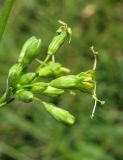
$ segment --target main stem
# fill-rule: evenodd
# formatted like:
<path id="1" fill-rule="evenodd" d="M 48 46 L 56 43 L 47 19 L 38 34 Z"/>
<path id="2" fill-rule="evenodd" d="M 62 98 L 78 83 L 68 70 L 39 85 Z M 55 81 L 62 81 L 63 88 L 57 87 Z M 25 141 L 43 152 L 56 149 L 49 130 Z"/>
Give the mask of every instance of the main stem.
<path id="1" fill-rule="evenodd" d="M 13 4 L 15 0 L 5 0 L 5 1 L 4 5 L 3 10 L 0 17 L 0 41 L 1 41 L 5 28 L 5 27 L 7 23 L 8 18 Z"/>

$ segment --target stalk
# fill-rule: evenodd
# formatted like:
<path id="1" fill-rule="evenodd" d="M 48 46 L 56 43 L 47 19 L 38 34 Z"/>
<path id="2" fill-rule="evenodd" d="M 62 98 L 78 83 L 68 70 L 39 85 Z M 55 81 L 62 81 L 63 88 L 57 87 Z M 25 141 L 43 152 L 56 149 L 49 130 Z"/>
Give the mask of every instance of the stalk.
<path id="1" fill-rule="evenodd" d="M 8 18 L 13 4 L 15 0 L 5 0 L 5 1 L 4 5 L 3 10 L 0 17 L 0 41 L 1 41 L 5 28 L 5 27 L 7 23 Z"/>
<path id="2" fill-rule="evenodd" d="M 3 35 L 7 22 L 7 21 L 9 17 L 10 12 L 13 4 L 15 0 L 5 0 L 4 6 L 2 12 L 0 16 L 0 42 L 1 40 Z M 6 95 L 4 94 L 0 99 L 0 107 L 4 106 L 5 104 L 9 103 L 14 99 L 7 101 L 6 99 Z"/>

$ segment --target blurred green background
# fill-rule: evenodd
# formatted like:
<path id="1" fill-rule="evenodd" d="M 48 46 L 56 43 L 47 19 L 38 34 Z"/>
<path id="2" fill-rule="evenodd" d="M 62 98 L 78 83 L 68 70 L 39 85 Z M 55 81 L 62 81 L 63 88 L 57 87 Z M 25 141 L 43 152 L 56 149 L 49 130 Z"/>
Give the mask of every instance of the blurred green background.
<path id="1" fill-rule="evenodd" d="M 90 119 L 90 115 L 93 107 L 93 102 L 90 96 L 78 92 L 76 96 L 72 96 L 68 94 L 56 99 L 48 99 L 49 102 L 52 102 L 72 112 L 76 117 L 76 122 L 73 126 L 69 128 L 54 120 L 40 105 L 35 103 L 25 104 L 17 101 L 10 104 L 5 107 L 0 109 L 0 160 L 123 160 L 123 103 L 122 105 L 123 95 L 123 0 L 50 0 L 16 0 L 12 9 L 0 48 L 0 95 L 2 95 L 5 90 L 7 74 L 10 67 L 16 62 L 21 48 L 25 40 L 34 35 L 43 39 L 43 47 L 39 58 L 43 59 L 46 55 L 47 48 L 56 30 L 59 26 L 57 22 L 60 19 L 66 22 L 72 28 L 73 34 L 71 43 L 64 45 L 56 56 L 56 60 L 72 70 L 72 75 L 92 68 L 93 62 L 93 57 L 90 51 L 90 46 L 94 45 L 99 52 L 97 71 L 98 89 L 97 87 L 98 96 L 107 101 L 104 106 L 98 105 L 94 119 Z M 0 11 L 3 5 L 2 0 L 0 2 Z M 37 62 L 35 62 L 30 69 L 32 70 Z"/>

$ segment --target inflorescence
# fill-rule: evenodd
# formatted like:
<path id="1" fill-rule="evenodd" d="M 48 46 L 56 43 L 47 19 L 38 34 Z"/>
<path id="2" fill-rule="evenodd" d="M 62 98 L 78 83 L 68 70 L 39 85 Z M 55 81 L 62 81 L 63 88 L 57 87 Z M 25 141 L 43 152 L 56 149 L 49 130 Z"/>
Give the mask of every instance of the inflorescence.
<path id="1" fill-rule="evenodd" d="M 38 98 L 37 95 L 42 95 L 54 98 L 61 95 L 65 93 L 66 90 L 71 90 L 73 91 L 80 90 L 81 92 L 90 94 L 94 100 L 94 107 L 91 116 L 93 118 L 97 102 L 103 103 L 105 102 L 99 100 L 96 95 L 96 78 L 95 73 L 97 60 L 96 59 L 96 55 L 99 53 L 95 51 L 93 47 L 91 47 L 91 50 L 94 55 L 94 63 L 93 68 L 84 72 L 74 75 L 68 75 L 70 72 L 70 70 L 54 60 L 55 58 L 54 56 L 67 39 L 70 43 L 72 33 L 71 29 L 65 22 L 59 21 L 61 25 L 57 30 L 55 35 L 49 45 L 46 58 L 42 61 L 37 58 L 39 54 L 41 49 L 42 43 L 41 39 L 38 39 L 34 36 L 28 39 L 24 44 L 21 50 L 18 60 L 17 64 L 14 64 L 10 69 L 8 74 L 6 90 L 4 94 L 0 99 L 0 107 L 1 107 L 11 102 L 16 99 L 23 102 L 28 103 L 35 101 L 41 103 L 44 107 L 55 119 L 68 125 L 72 125 L 75 121 L 75 117 L 69 112 L 54 105 L 44 101 Z M 34 72 L 28 72 L 28 68 L 30 64 L 31 64 L 33 60 L 37 60 L 39 63 L 39 65 Z M 39 81 L 39 78 L 48 79 L 49 77 L 53 78 L 47 82 L 43 81 Z"/>

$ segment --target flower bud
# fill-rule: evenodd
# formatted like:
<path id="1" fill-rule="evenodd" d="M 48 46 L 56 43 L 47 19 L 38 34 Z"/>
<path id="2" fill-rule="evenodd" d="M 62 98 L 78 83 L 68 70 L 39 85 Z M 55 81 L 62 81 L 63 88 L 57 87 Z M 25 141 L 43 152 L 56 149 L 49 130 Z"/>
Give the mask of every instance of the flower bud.
<path id="1" fill-rule="evenodd" d="M 64 92 L 64 91 L 65 90 L 56 88 L 49 86 L 42 92 L 42 94 L 50 97 L 54 97 L 62 95 Z"/>
<path id="2" fill-rule="evenodd" d="M 36 73 L 32 72 L 28 72 L 30 73 L 23 74 L 20 79 L 19 82 L 20 85 L 24 85 L 29 84 L 33 81 L 36 75 Z"/>
<path id="3" fill-rule="evenodd" d="M 95 71 L 93 70 L 89 70 L 85 72 L 81 72 L 78 76 L 79 77 L 82 79 L 77 85 L 77 88 L 83 92 L 90 93 L 88 94 L 93 94 L 94 89 L 95 85 Z"/>
<path id="4" fill-rule="evenodd" d="M 31 90 L 33 93 L 40 94 L 47 88 L 48 84 L 43 82 L 37 82 L 36 84 L 35 82 L 31 88 Z"/>
<path id="5" fill-rule="evenodd" d="M 56 54 L 57 51 L 65 41 L 69 35 L 73 34 L 72 33 L 71 29 L 67 26 L 68 25 L 63 22 L 61 23 L 61 21 L 59 22 L 63 25 L 61 26 L 60 26 L 58 30 L 57 29 L 56 34 L 50 44 L 48 48 L 48 55 L 52 55 Z"/>
<path id="6" fill-rule="evenodd" d="M 55 70 L 57 70 L 62 66 L 60 65 L 62 64 L 58 63 L 49 62 L 45 67 L 41 68 L 38 69 L 37 73 L 38 73 L 40 77 L 49 77 L 53 76 Z"/>
<path id="7" fill-rule="evenodd" d="M 19 90 L 21 91 L 17 91 L 16 94 L 16 98 L 20 101 L 22 101 L 26 103 L 32 102 L 34 97 L 31 91 L 23 90 Z"/>
<path id="8" fill-rule="evenodd" d="M 75 121 L 75 117 L 67 111 L 63 109 L 56 107 L 55 105 L 44 102 L 43 103 L 43 104 L 46 110 L 57 120 L 67 125 L 72 125 Z"/>
<path id="9" fill-rule="evenodd" d="M 52 77 L 53 76 L 58 77 L 65 74 L 70 72 L 70 70 L 66 68 L 62 67 L 60 63 L 49 62 L 45 67 L 41 68 L 38 69 L 37 73 L 38 73 L 40 77 Z"/>
<path id="10" fill-rule="evenodd" d="M 12 66 L 9 71 L 8 76 L 7 82 L 9 87 L 16 88 L 17 83 L 19 82 L 20 76 L 21 76 L 22 68 L 19 64 L 16 64 Z"/>
<path id="11" fill-rule="evenodd" d="M 66 76 L 63 76 L 55 79 L 50 82 L 50 85 L 53 87 L 64 89 L 67 88 L 75 88 L 78 80 L 78 77 L 75 75 L 70 75 Z"/>
<path id="12" fill-rule="evenodd" d="M 28 66 L 38 55 L 41 48 L 41 39 L 37 39 L 34 35 L 33 37 L 29 38 L 25 43 L 21 51 L 18 61 L 24 68 Z"/>

